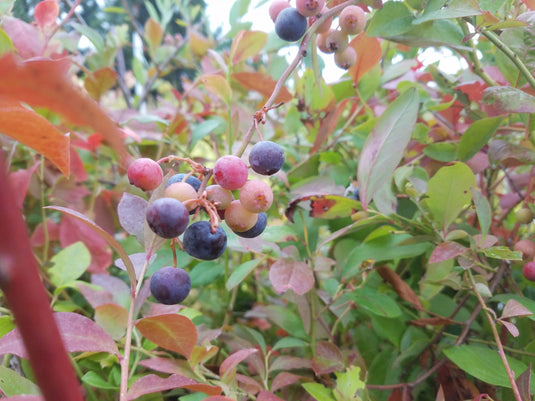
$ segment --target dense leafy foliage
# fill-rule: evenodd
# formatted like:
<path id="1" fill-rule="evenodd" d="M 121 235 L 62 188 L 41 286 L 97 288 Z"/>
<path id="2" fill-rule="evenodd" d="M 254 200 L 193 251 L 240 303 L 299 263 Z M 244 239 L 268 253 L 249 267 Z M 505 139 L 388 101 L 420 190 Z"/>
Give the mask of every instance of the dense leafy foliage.
<path id="1" fill-rule="evenodd" d="M 47 378 L 77 375 L 87 400 L 316 400 L 320 401 L 397 400 L 530 400 L 535 391 L 531 365 L 535 360 L 535 244 L 535 119 L 535 4 L 533 0 L 326 1 L 278 3 L 265 17 L 271 30 L 252 30 L 244 15 L 258 3 L 268 11 L 267 1 L 236 0 L 231 8 L 229 32 L 208 32 L 201 1 L 116 2 L 100 10 L 97 19 L 84 18 L 84 6 L 47 0 L 36 3 L 0 1 L 0 155 L 9 175 L 1 195 L 10 198 L 30 237 L 28 246 L 0 248 L 0 286 L 3 291 L 0 325 L 0 390 L 9 400 L 51 400 Z M 40 336 L 44 320 L 28 323 L 51 309 L 75 372 L 53 366 L 57 358 L 39 359 L 27 342 Z M 36 259 L 39 270 L 32 281 L 13 271 L 12 262 L 26 255 Z M 29 241 L 6 220 L 0 222 L 0 240 Z M 50 302 L 25 307 L 25 299 L 36 291 L 45 291 Z M 341 68 L 338 80 L 325 81 L 332 58 Z M 315 6 L 322 12 L 306 17 L 297 10 Z M 459 67 L 445 70 L 445 58 Z M 428 62 L 428 54 L 440 55 L 437 62 Z"/>

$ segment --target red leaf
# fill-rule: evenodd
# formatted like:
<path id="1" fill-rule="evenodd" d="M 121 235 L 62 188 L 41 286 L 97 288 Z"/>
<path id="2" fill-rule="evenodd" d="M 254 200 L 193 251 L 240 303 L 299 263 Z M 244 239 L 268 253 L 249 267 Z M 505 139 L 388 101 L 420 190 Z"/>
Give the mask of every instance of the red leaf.
<path id="1" fill-rule="evenodd" d="M 527 7 L 531 10 L 535 10 L 535 0 L 522 0 L 522 1 L 526 6 Z"/>
<path id="2" fill-rule="evenodd" d="M 165 314 L 141 319 L 136 322 L 136 326 L 143 336 L 149 340 L 162 348 L 176 352 L 184 356 L 189 359 L 192 351 L 197 341 L 197 331 L 195 325 L 187 317 L 176 314 Z"/>
<path id="3" fill-rule="evenodd" d="M 501 319 L 519 316 L 528 316 L 534 314 L 523 305 L 514 299 L 510 299 L 505 305 L 502 312 Z"/>
<path id="4" fill-rule="evenodd" d="M 455 242 L 447 241 L 437 245 L 430 256 L 429 263 L 437 263 L 445 261 L 456 257 L 462 254 L 467 251 L 467 248 Z"/>
<path id="5" fill-rule="evenodd" d="M 43 30 L 49 26 L 56 24 L 56 19 L 58 18 L 60 9 L 59 8 L 59 4 L 54 0 L 45 0 L 40 2 L 35 6 L 34 17 L 35 21 L 40 27 Z"/>
<path id="6" fill-rule="evenodd" d="M 115 342 L 105 331 L 89 318 L 75 313 L 61 312 L 56 312 L 54 316 L 66 348 L 67 352 L 105 352 L 119 356 L 118 348 Z M 18 329 L 16 328 L 0 339 L 0 354 L 13 354 L 26 359 L 27 355 Z"/>
<path id="7" fill-rule="evenodd" d="M 279 259 L 270 267 L 269 278 L 275 290 L 279 293 L 285 293 L 289 288 L 299 295 L 303 295 L 312 289 L 314 285 L 314 276 L 311 267 L 304 262 L 296 261 L 289 259 Z"/>
<path id="8" fill-rule="evenodd" d="M 270 97 L 277 82 L 269 76 L 265 74 L 254 72 L 240 72 L 232 74 L 232 78 L 234 79 L 244 88 L 248 90 L 255 90 L 267 98 Z M 283 87 L 276 99 L 275 102 L 283 102 L 285 103 L 291 101 L 293 97 L 285 86 Z"/>
<path id="9" fill-rule="evenodd" d="M 355 37 L 350 43 L 349 45 L 354 48 L 357 54 L 357 61 L 349 70 L 349 74 L 353 79 L 356 86 L 364 74 L 365 74 L 378 64 L 382 56 L 382 51 L 380 42 L 377 38 L 367 37 L 364 32 Z"/>
<path id="10" fill-rule="evenodd" d="M 257 396 L 256 401 L 284 401 L 284 400 L 278 397 L 271 392 L 264 390 L 265 391 L 261 391 Z"/>
<path id="11" fill-rule="evenodd" d="M 386 266 L 382 265 L 377 267 L 377 270 L 380 276 L 391 285 L 399 296 L 404 300 L 412 304 L 415 308 L 419 310 L 424 309 L 419 298 L 412 288 L 405 282 L 401 278 L 394 270 Z"/>
<path id="12" fill-rule="evenodd" d="M 311 195 L 301 196 L 293 200 L 289 203 L 285 213 L 288 219 L 293 223 L 293 216 L 299 203 L 307 201 L 310 201 L 310 205 L 309 216 L 317 218 L 332 219 L 350 216 L 357 211 L 362 210 L 362 206 L 360 202 L 344 196 L 336 195 Z"/>
<path id="13" fill-rule="evenodd" d="M 331 342 L 323 341 L 318 341 L 316 348 L 316 355 L 313 359 L 312 364 L 312 369 L 317 376 L 331 373 L 337 371 L 344 369 L 344 356 L 338 347 Z"/>
<path id="14" fill-rule="evenodd" d="M 504 325 L 504 326 L 514 338 L 519 336 L 519 330 L 516 326 L 516 325 L 510 322 L 503 320 L 499 320 L 500 323 Z"/>
<path id="15" fill-rule="evenodd" d="M 161 357 L 154 357 L 140 361 L 139 364 L 143 366 L 158 372 L 170 374 L 178 374 L 185 375 L 192 370 L 183 366 L 182 362 L 185 362 L 182 360 L 165 358 Z"/>
<path id="16" fill-rule="evenodd" d="M 18 170 L 9 174 L 9 180 L 11 187 L 15 190 L 14 194 L 18 207 L 22 209 L 24 199 L 28 190 L 29 185 L 31 177 L 37 168 L 40 164 L 40 162 L 36 162 L 31 168 Z"/>
<path id="17" fill-rule="evenodd" d="M 52 124 L 48 120 L 34 112 L 34 111 L 22 106 L 18 103 L 4 98 L 0 98 L 0 131 L 5 134 L 31 148 L 48 158 L 64 175 L 69 176 L 70 160 L 69 136 L 61 132 Z"/>
<path id="18" fill-rule="evenodd" d="M 258 352 L 258 350 L 254 348 L 247 349 L 243 349 L 236 352 L 232 354 L 223 361 L 219 369 L 222 381 L 226 382 L 234 373 L 235 375 L 237 365 L 247 358 L 251 355 Z"/>
<path id="19" fill-rule="evenodd" d="M 303 376 L 298 375 L 288 372 L 282 372 L 275 376 L 273 380 L 270 388 L 272 391 L 276 391 L 282 388 L 290 385 L 295 383 L 300 380 Z"/>
<path id="20" fill-rule="evenodd" d="M 198 391 L 203 392 L 209 395 L 218 395 L 222 392 L 220 387 L 197 383 L 193 380 L 186 377 L 174 374 L 166 378 L 162 378 L 154 374 L 150 374 L 140 378 L 132 384 L 127 394 L 127 400 L 133 400 L 147 394 L 173 389 L 178 388 L 184 388 L 193 391 Z"/>
<path id="21" fill-rule="evenodd" d="M 10 99 L 24 102 L 37 107 L 45 107 L 63 116 L 73 124 L 90 127 L 95 131 L 103 135 L 109 143 L 121 157 L 125 164 L 128 157 L 124 145 L 122 136 L 117 126 L 99 106 L 95 101 L 75 87 L 67 74 L 70 63 L 69 59 L 53 60 L 44 58 L 27 60 L 22 63 L 17 62 L 14 54 L 8 53 L 0 58 L 0 95 L 6 96 Z"/>

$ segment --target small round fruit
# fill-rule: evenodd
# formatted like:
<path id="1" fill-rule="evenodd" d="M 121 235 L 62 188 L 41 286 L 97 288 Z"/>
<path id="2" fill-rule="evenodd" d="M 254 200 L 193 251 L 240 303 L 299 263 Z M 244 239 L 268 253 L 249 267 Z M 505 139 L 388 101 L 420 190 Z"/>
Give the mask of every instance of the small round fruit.
<path id="1" fill-rule="evenodd" d="M 290 7 L 289 1 L 287 0 L 273 0 L 270 5 L 268 10 L 270 17 L 275 24 L 275 22 L 277 17 L 282 10 L 286 8 Z"/>
<path id="2" fill-rule="evenodd" d="M 271 175 L 277 172 L 282 168 L 285 159 L 283 149 L 277 144 L 270 141 L 262 141 L 255 144 L 251 149 L 249 156 L 249 162 L 252 170 L 261 175 Z"/>
<path id="3" fill-rule="evenodd" d="M 156 200 L 149 205 L 146 210 L 146 219 L 149 226 L 158 236 L 168 239 L 174 238 L 182 234 L 188 225 L 189 221 L 189 212 L 182 202 L 176 199 L 167 197 L 163 197 Z"/>
<path id="4" fill-rule="evenodd" d="M 275 22 L 275 31 L 278 36 L 285 41 L 292 42 L 298 41 L 305 34 L 307 27 L 307 19 L 302 15 L 293 7 L 289 7 L 281 10 Z"/>
<path id="5" fill-rule="evenodd" d="M 185 179 L 185 182 L 194 188 L 196 192 L 198 191 L 201 185 L 201 181 L 196 177 L 191 175 Z M 183 182 L 185 177 L 188 175 L 183 173 L 179 173 L 170 177 L 166 184 L 166 188 L 167 187 L 177 182 Z"/>
<path id="6" fill-rule="evenodd" d="M 259 213 L 267 211 L 272 204 L 273 200 L 273 193 L 270 186 L 265 182 L 261 180 L 248 180 L 240 190 L 239 196 L 239 200 L 243 207 L 249 211 L 255 213 Z"/>
<path id="7" fill-rule="evenodd" d="M 129 166 L 127 170 L 127 174 L 130 184 L 131 184 L 145 191 L 153 190 L 161 184 L 163 177 L 163 173 L 159 164 L 150 158 L 140 158 L 133 161 Z"/>
<path id="8" fill-rule="evenodd" d="M 309 17 L 314 16 L 319 14 L 325 5 L 325 0 L 296 0 L 296 8 L 299 13 L 304 16 Z"/>
<path id="9" fill-rule="evenodd" d="M 523 267 L 523 268 L 522 272 L 525 278 L 530 281 L 535 281 L 535 261 L 530 261 L 532 262 L 527 262 Z"/>
<path id="10" fill-rule="evenodd" d="M 182 181 L 183 182 L 175 182 L 170 185 L 166 188 L 164 192 L 164 196 L 176 199 L 182 202 L 198 198 L 197 191 L 190 185 L 186 182 Z M 187 206 L 188 210 L 193 210 L 193 205 L 191 206 Z"/>
<path id="11" fill-rule="evenodd" d="M 347 35 L 340 30 L 331 30 L 327 35 L 325 40 L 326 46 L 329 49 L 333 52 L 343 52 L 348 46 L 348 39 Z"/>
<path id="12" fill-rule="evenodd" d="M 191 289 L 191 281 L 188 273 L 184 270 L 179 268 L 175 268 L 171 266 L 165 266 L 155 272 L 151 278 L 150 285 L 150 289 L 151 293 L 158 302 L 168 305 L 178 304 L 184 300 L 188 295 Z"/>
<path id="13" fill-rule="evenodd" d="M 523 256 L 526 257 L 531 258 L 535 257 L 535 242 L 531 240 L 527 239 L 522 239 L 524 240 L 519 240 L 514 246 L 514 250 L 522 252 Z"/>
<path id="14" fill-rule="evenodd" d="M 521 224 L 528 224 L 532 222 L 534 218 L 534 214 L 532 210 L 529 208 L 525 207 L 520 209 L 515 212 L 516 221 Z"/>
<path id="15" fill-rule="evenodd" d="M 215 181 L 222 187 L 229 190 L 235 190 L 241 188 L 247 180 L 248 176 L 248 169 L 246 163 L 239 157 L 232 155 L 227 155 L 218 159 L 215 164 L 213 170 Z"/>
<path id="16" fill-rule="evenodd" d="M 327 46 L 327 44 L 326 40 L 328 35 L 331 31 L 332 30 L 328 30 L 328 31 L 318 34 L 316 38 L 316 45 L 320 51 L 326 54 L 330 54 L 335 52 Z"/>
<path id="17" fill-rule="evenodd" d="M 250 229 L 256 224 L 258 217 L 258 213 L 251 212 L 244 208 L 239 200 L 234 200 L 225 210 L 225 221 L 230 229 L 234 231 L 241 232 L 246 231 Z"/>
<path id="18" fill-rule="evenodd" d="M 263 212 L 258 214 L 258 218 L 256 224 L 250 229 L 246 231 L 242 232 L 240 232 L 234 231 L 234 233 L 241 237 L 248 238 L 253 238 L 259 236 L 265 229 L 267 225 L 267 217 L 266 213 Z"/>
<path id="19" fill-rule="evenodd" d="M 356 63 L 357 57 L 356 51 L 351 47 L 347 47 L 344 51 L 340 52 L 336 52 L 334 55 L 334 60 L 336 65 L 340 68 L 346 70 L 350 68 Z"/>
<path id="20" fill-rule="evenodd" d="M 342 31 L 343 32 L 349 35 L 355 35 L 361 33 L 364 29 L 366 25 L 366 16 L 363 10 L 359 7 L 355 5 L 349 5 L 342 10 L 339 17 L 339 24 Z"/>
<path id="21" fill-rule="evenodd" d="M 217 203 L 216 208 L 218 210 L 223 210 L 227 208 L 234 199 L 232 192 L 220 186 L 221 185 L 214 184 L 206 187 L 207 199 L 211 202 Z"/>
<path id="22" fill-rule="evenodd" d="M 183 245 L 186 252 L 192 257 L 203 260 L 212 260 L 221 256 L 225 250 L 227 243 L 227 237 L 225 231 L 219 226 L 214 233 L 212 231 L 210 222 L 206 221 L 197 221 L 190 225 L 186 230 L 183 237 Z"/>

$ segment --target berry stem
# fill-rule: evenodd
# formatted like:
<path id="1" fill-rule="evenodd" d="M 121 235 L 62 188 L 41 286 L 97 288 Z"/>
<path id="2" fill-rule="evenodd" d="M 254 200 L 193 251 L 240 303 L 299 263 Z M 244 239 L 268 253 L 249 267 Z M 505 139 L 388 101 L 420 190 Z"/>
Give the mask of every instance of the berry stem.
<path id="1" fill-rule="evenodd" d="M 291 63 L 282 74 L 275 86 L 271 95 L 263 107 L 261 113 L 265 113 L 273 107 L 278 96 L 290 74 L 294 71 L 302 60 L 306 55 L 306 50 L 311 37 L 316 31 L 327 19 L 340 13 L 343 9 L 349 5 L 356 4 L 360 1 L 357 0 L 349 0 L 334 7 L 323 14 L 311 26 L 307 31 L 300 44 L 298 53 Z M 258 123 L 257 118 L 258 111 L 254 117 L 253 122 L 245 135 L 241 145 L 237 152 L 233 155 L 241 157 L 251 139 L 256 127 Z"/>

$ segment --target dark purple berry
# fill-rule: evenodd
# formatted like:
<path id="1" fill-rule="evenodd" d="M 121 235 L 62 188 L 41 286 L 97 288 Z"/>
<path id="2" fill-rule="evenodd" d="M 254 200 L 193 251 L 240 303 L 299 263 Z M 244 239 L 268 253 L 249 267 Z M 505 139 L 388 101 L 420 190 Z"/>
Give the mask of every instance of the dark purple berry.
<path id="1" fill-rule="evenodd" d="M 258 214 L 258 218 L 256 223 L 253 227 L 246 231 L 242 232 L 238 232 L 234 231 L 238 236 L 246 238 L 253 238 L 259 236 L 265 229 L 267 225 L 267 216 L 265 212 L 263 212 Z"/>
<path id="2" fill-rule="evenodd" d="M 189 213 L 186 207 L 179 200 L 172 198 L 164 197 L 158 199 L 150 204 L 147 208 L 146 213 L 146 219 L 150 228 L 159 236 L 167 239 L 174 238 L 182 234 L 187 227 L 189 222 Z"/>
<path id="3" fill-rule="evenodd" d="M 186 176 L 187 175 L 183 173 L 179 173 L 174 175 L 170 177 L 166 184 L 166 188 L 167 187 L 174 183 L 178 182 L 182 182 Z M 196 177 L 191 175 L 184 181 L 187 183 L 192 186 L 195 190 L 196 191 L 198 191 L 201 185 L 201 181 Z"/>
<path id="4" fill-rule="evenodd" d="M 217 258 L 223 254 L 227 244 L 227 237 L 225 231 L 219 226 L 213 234 L 210 222 L 206 221 L 199 221 L 190 225 L 186 230 L 183 237 L 183 245 L 186 252 L 192 257 L 203 260 L 212 260 Z"/>
<path id="5" fill-rule="evenodd" d="M 282 168 L 285 159 L 283 149 L 277 144 L 270 141 L 262 141 L 255 144 L 251 149 L 249 156 L 249 163 L 252 169 L 257 173 L 263 175 L 271 175 L 277 172 Z"/>
<path id="6" fill-rule="evenodd" d="M 158 302 L 168 305 L 177 304 L 183 301 L 189 294 L 191 287 L 191 281 L 188 273 L 184 270 L 179 268 L 175 268 L 171 266 L 165 266 L 154 273 L 150 282 L 150 289 L 151 293 Z"/>
<path id="7" fill-rule="evenodd" d="M 280 11 L 275 22 L 275 31 L 280 38 L 286 41 L 293 42 L 297 41 L 305 34 L 307 27 L 307 19 L 302 15 L 294 7 L 289 7 Z"/>

